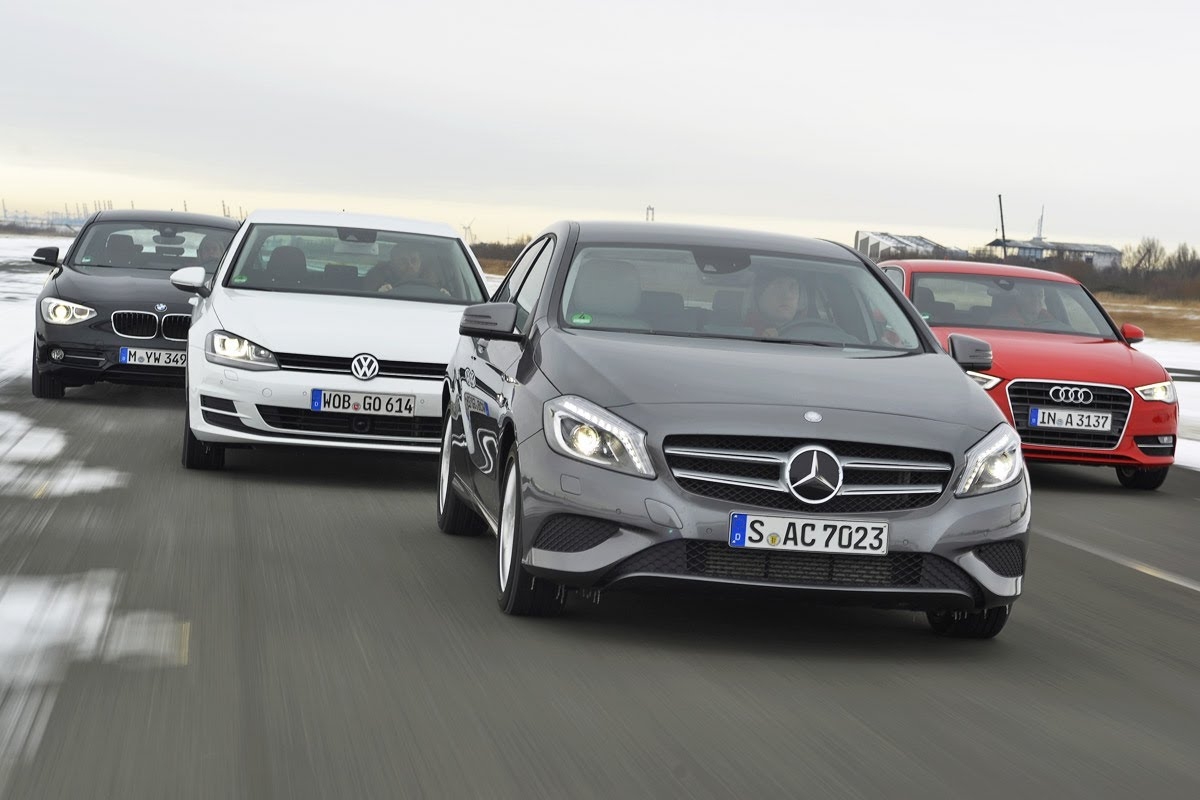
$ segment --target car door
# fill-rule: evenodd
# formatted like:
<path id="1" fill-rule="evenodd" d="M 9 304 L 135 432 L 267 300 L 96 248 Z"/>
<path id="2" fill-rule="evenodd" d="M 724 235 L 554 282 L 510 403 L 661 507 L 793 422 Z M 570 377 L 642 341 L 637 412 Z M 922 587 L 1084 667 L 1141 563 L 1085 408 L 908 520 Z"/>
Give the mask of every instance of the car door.
<path id="1" fill-rule="evenodd" d="M 466 455 L 455 460 L 460 475 L 469 476 L 468 482 L 477 494 L 479 485 L 488 483 L 477 479 L 478 475 L 490 473 L 501 468 L 496 464 L 498 427 L 492 418 L 498 411 L 496 377 L 493 369 L 483 367 L 493 362 L 488 350 L 495 344 L 486 340 L 473 338 L 462 346 L 468 351 L 468 358 L 456 359 L 457 374 L 452 376 L 457 390 L 456 400 L 463 429 L 463 446 Z M 492 296 L 491 302 L 508 302 L 516 294 L 545 243 L 543 238 L 528 246 L 519 256 L 505 278 Z M 482 382 L 479 377 L 480 372 L 484 373 Z"/>
<path id="2" fill-rule="evenodd" d="M 513 392 L 519 388 L 515 376 L 516 366 L 523 354 L 526 341 L 524 337 L 520 341 L 478 340 L 473 354 L 475 391 L 479 400 L 487 404 L 489 413 L 479 421 L 477 428 L 480 461 L 476 462 L 475 488 L 481 500 L 498 515 L 503 464 L 499 462 L 499 437 L 504 423 L 510 414 Z M 515 328 L 527 337 L 533 321 L 533 310 L 541 293 L 555 249 L 555 237 L 547 235 L 530 246 L 536 254 L 530 267 L 519 286 L 508 293 L 497 292 L 497 301 L 515 303 L 517 307 Z"/>

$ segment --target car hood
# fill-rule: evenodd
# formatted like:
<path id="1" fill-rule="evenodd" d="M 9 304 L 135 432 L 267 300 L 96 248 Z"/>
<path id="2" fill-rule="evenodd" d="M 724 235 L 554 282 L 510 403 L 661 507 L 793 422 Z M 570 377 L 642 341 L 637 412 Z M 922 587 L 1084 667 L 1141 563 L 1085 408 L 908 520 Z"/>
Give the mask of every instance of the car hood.
<path id="1" fill-rule="evenodd" d="M 275 352 L 340 357 L 369 353 L 380 359 L 446 364 L 456 348 L 463 306 L 368 297 L 356 297 L 242 290 L 227 290 L 213 296 L 213 310 L 223 329 Z"/>
<path id="2" fill-rule="evenodd" d="M 166 304 L 172 312 L 191 313 L 190 295 L 174 287 L 170 282 L 171 271 L 107 268 L 74 268 L 62 267 L 51 281 L 43 296 L 54 296 L 79 303 L 112 307 L 125 307 L 133 310 L 148 309 L 159 303 Z"/>
<path id="3" fill-rule="evenodd" d="M 1005 379 L 1018 378 L 1089 382 L 1134 387 L 1167 380 L 1167 373 L 1155 359 L 1130 347 L 1123 342 L 1088 336 L 985 329 L 962 329 L 962 333 L 987 341 L 992 347 L 994 363 L 989 373 Z M 935 333 L 944 346 L 952 328 L 934 328 Z"/>
<path id="4" fill-rule="evenodd" d="M 539 343 L 539 364 L 549 380 L 564 394 L 576 394 L 610 409 L 628 405 L 681 404 L 783 406 L 863 412 L 943 421 L 987 431 L 1004 419 L 987 395 L 946 354 L 934 353 L 896 356 L 858 355 L 836 349 L 774 343 L 596 332 L 580 333 L 558 330 L 549 332 Z"/>

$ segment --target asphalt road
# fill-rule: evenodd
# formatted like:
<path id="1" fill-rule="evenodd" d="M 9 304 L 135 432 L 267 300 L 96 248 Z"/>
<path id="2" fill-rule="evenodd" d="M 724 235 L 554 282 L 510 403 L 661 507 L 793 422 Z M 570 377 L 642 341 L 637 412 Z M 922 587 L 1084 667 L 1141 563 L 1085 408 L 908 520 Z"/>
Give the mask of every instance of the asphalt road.
<path id="1" fill-rule="evenodd" d="M 492 595 L 494 540 L 455 540 L 438 533 L 433 518 L 435 463 L 389 456 L 310 451 L 238 451 L 221 474 L 188 473 L 180 467 L 181 391 L 103 386 L 71 391 L 64 401 L 36 401 L 22 380 L 0 387 L 0 573 L 33 581 L 0 587 L 0 617 L 28 614 L 0 645 L 0 794 L 7 798 L 781 797 L 1200 797 L 1200 473 L 1176 470 L 1157 494 L 1123 492 L 1109 470 L 1035 469 L 1035 534 L 1025 595 L 1000 639 L 980 643 L 937 640 L 916 614 L 804 607 L 782 598 L 607 594 L 597 606 L 576 601 L 561 619 L 525 620 L 501 616 Z"/>

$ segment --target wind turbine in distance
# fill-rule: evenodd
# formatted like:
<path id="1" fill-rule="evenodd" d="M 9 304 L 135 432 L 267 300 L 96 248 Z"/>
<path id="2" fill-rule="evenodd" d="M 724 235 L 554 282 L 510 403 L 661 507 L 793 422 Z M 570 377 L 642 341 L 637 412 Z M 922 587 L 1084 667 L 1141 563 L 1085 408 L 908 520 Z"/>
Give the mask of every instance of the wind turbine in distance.
<path id="1" fill-rule="evenodd" d="M 474 218 L 469 222 L 461 225 L 464 233 L 464 237 L 469 245 L 475 244 L 475 238 L 471 227 L 475 218 Z"/>

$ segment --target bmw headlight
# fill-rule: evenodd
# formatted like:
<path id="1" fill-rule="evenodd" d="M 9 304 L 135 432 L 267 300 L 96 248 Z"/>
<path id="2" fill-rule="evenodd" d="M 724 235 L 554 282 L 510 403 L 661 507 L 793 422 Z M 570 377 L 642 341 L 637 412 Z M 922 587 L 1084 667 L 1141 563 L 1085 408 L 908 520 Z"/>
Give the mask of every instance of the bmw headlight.
<path id="1" fill-rule="evenodd" d="M 1019 435 L 1009 424 L 1001 423 L 966 453 L 966 468 L 955 492 L 959 497 L 983 494 L 1010 486 L 1020 480 L 1024 466 Z"/>
<path id="2" fill-rule="evenodd" d="M 983 373 L 972 371 L 967 371 L 966 374 L 984 389 L 989 390 L 993 388 L 1000 383 L 1001 378 Z"/>
<path id="3" fill-rule="evenodd" d="M 76 324 L 87 320 L 96 317 L 96 311 L 90 307 L 51 297 L 42 299 L 40 307 L 43 320 L 48 323 L 62 325 Z"/>
<path id="4" fill-rule="evenodd" d="M 278 369 L 278 364 L 272 352 L 244 338 L 222 331 L 213 331 L 207 335 L 205 350 L 206 359 L 210 362 L 251 370 L 265 370 Z"/>
<path id="5" fill-rule="evenodd" d="M 552 449 L 565 456 L 606 468 L 642 477 L 652 478 L 656 475 L 645 444 L 646 436 L 645 432 L 607 410 L 577 396 L 562 396 L 546 402 L 544 409 L 544 429 L 547 440 Z"/>
<path id="6" fill-rule="evenodd" d="M 1149 385 L 1136 388 L 1135 390 L 1144 400 L 1161 402 L 1166 403 L 1175 403 L 1177 398 L 1176 392 L 1173 381 L 1169 380 L 1164 382 Z"/>

